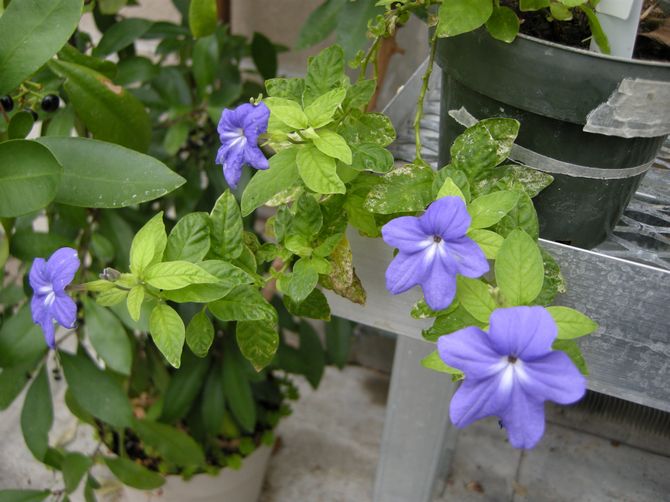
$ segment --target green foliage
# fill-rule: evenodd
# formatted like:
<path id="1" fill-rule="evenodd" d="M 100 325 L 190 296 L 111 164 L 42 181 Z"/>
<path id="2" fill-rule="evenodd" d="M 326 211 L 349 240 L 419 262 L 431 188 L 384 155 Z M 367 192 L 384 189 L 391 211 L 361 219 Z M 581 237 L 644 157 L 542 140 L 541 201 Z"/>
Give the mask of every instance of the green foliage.
<path id="1" fill-rule="evenodd" d="M 199 357 L 205 357 L 211 346 L 215 335 L 212 323 L 207 315 L 206 310 L 203 310 L 193 316 L 186 328 L 185 339 L 188 346 L 193 353 Z"/>
<path id="2" fill-rule="evenodd" d="M 179 368 L 181 364 L 181 354 L 185 339 L 185 329 L 183 321 L 177 312 L 172 308 L 164 304 L 160 304 L 155 306 L 151 312 L 150 323 L 150 331 L 153 341 L 169 363 L 176 368 Z"/>
<path id="3" fill-rule="evenodd" d="M 427 356 L 422 359 L 421 364 L 426 368 L 435 371 L 450 374 L 452 377 L 452 381 L 458 381 L 463 379 L 464 377 L 463 373 L 455 368 L 449 366 L 444 363 L 440 357 L 437 351 L 433 351 Z"/>
<path id="4" fill-rule="evenodd" d="M 268 365 L 273 359 L 279 344 L 279 336 L 276 324 L 272 321 L 261 320 L 263 321 L 238 321 L 236 328 L 236 335 L 237 343 L 243 356 L 259 371 Z"/>
<path id="5" fill-rule="evenodd" d="M 21 427 L 24 439 L 28 448 L 36 459 L 41 461 L 45 459 L 49 445 L 48 444 L 48 435 L 53 422 L 53 411 L 52 400 L 47 371 L 46 366 L 42 367 L 32 382 L 26 395 L 21 414 Z"/>
<path id="6" fill-rule="evenodd" d="M 127 458 L 115 457 L 105 457 L 104 462 L 113 474 L 123 483 L 128 486 L 141 490 L 150 490 L 161 487 L 165 482 L 165 478 L 158 474 Z"/>
<path id="7" fill-rule="evenodd" d="M 537 243 L 526 233 L 522 230 L 514 230 L 507 237 L 499 250 L 495 264 L 495 274 L 497 283 L 505 299 L 510 306 L 531 304 L 537 297 L 541 291 L 544 279 L 544 269 L 542 257 Z"/>
<path id="8" fill-rule="evenodd" d="M 96 352 L 109 368 L 119 373 L 126 375 L 130 374 L 132 363 L 132 346 L 124 328 L 118 318 L 107 309 L 100 306 L 96 303 L 85 297 L 83 301 L 85 316 L 84 331 Z"/>

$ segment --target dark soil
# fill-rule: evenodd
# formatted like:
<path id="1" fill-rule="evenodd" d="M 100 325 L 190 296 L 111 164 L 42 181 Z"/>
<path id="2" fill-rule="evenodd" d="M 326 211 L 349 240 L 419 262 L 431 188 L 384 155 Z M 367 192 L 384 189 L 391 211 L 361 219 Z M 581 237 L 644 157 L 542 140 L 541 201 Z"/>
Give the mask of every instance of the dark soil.
<path id="1" fill-rule="evenodd" d="M 527 35 L 564 45 L 588 50 L 590 43 L 591 34 L 587 18 L 579 9 L 573 9 L 573 19 L 569 21 L 551 21 L 547 19 L 549 15 L 548 9 L 532 12 L 521 12 L 518 7 L 519 0 L 501 0 L 500 4 L 514 9 L 521 20 L 520 32 Z M 670 20 L 669 16 L 659 7 L 654 7 L 657 2 L 650 0 L 645 0 L 643 9 L 643 13 L 647 13 L 645 17 L 641 22 L 634 53 L 634 58 L 647 60 L 670 61 L 670 40 L 664 40 L 657 37 L 650 37 L 648 34 L 657 30 Z"/>

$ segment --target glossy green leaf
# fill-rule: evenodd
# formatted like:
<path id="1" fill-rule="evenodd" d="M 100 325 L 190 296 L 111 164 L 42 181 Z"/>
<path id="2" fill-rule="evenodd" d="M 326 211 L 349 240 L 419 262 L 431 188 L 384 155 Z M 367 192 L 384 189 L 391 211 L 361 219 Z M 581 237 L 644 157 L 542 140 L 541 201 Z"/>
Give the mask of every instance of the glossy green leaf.
<path id="1" fill-rule="evenodd" d="M 296 102 L 289 99 L 270 97 L 264 100 L 264 102 L 269 108 L 271 113 L 271 117 L 280 121 L 293 129 L 304 129 L 308 127 L 309 121 L 301 106 Z"/>
<path id="2" fill-rule="evenodd" d="M 191 32 L 195 38 L 203 37 L 212 34 L 216 30 L 217 22 L 217 7 L 216 0 L 191 0 L 188 12 L 188 21 Z"/>
<path id="3" fill-rule="evenodd" d="M 462 371 L 446 365 L 442 359 L 441 359 L 437 350 L 435 350 L 421 360 L 421 365 L 426 368 L 435 371 L 452 375 L 452 381 L 462 380 L 464 376 Z"/>
<path id="4" fill-rule="evenodd" d="M 170 261 L 155 264 L 148 267 L 144 273 L 144 279 L 149 285 L 162 290 L 174 290 L 186 287 L 192 284 L 212 284 L 218 282 L 218 278 L 207 272 L 196 264 L 185 261 Z"/>
<path id="5" fill-rule="evenodd" d="M 162 257 L 167 244 L 167 237 L 163 220 L 163 212 L 161 211 L 149 220 L 136 234 L 131 244 L 130 255 L 130 268 L 132 273 L 139 276 L 151 265 L 161 262 Z"/>
<path id="6" fill-rule="evenodd" d="M 519 7 L 521 11 L 533 11 L 549 7 L 550 0 L 520 0 Z"/>
<path id="7" fill-rule="evenodd" d="M 41 369 L 32 382 L 26 395 L 21 414 L 21 428 L 26 445 L 36 459 L 43 462 L 48 449 L 48 437 L 53 421 L 53 410 L 52 399 L 46 365 L 43 365 Z"/>
<path id="8" fill-rule="evenodd" d="M 579 346 L 574 340 L 566 339 L 556 339 L 551 347 L 555 350 L 559 350 L 567 354 L 575 365 L 583 375 L 588 376 L 589 372 L 586 362 Z"/>
<path id="9" fill-rule="evenodd" d="M 351 148 L 353 154 L 352 161 L 352 168 L 359 170 L 366 170 L 378 173 L 385 174 L 389 172 L 394 167 L 394 162 L 393 155 L 386 149 L 375 144 L 366 143 L 355 145 Z"/>
<path id="10" fill-rule="evenodd" d="M 5 320 L 0 328 L 0 368 L 7 368 L 20 364 L 34 361 L 48 350 L 40 327 L 33 322 L 31 314 L 31 309 L 29 303 L 22 306 L 14 315 L 10 316 Z"/>
<path id="11" fill-rule="evenodd" d="M 126 299 L 128 312 L 132 320 L 136 322 L 140 320 L 142 306 L 145 296 L 145 289 L 143 285 L 138 285 L 131 288 Z"/>
<path id="12" fill-rule="evenodd" d="M 77 402 L 86 412 L 115 427 L 130 427 L 132 419 L 132 409 L 129 401 L 117 378 L 108 372 L 102 371 L 84 354 L 73 355 L 60 351 L 60 356 L 68 386 Z"/>
<path id="13" fill-rule="evenodd" d="M 309 58 L 307 74 L 305 78 L 305 86 L 303 96 L 303 103 L 306 107 L 321 96 L 340 85 L 344 74 L 344 53 L 341 47 L 334 45 L 323 50 L 316 56 Z"/>
<path id="14" fill-rule="evenodd" d="M 300 78 L 275 78 L 266 80 L 265 85 L 268 96 L 289 99 L 297 102 L 301 102 L 305 84 L 304 79 Z"/>
<path id="15" fill-rule="evenodd" d="M 257 371 L 261 370 L 271 362 L 277 350 L 279 343 L 279 336 L 276 323 L 272 321 L 239 321 L 236 327 L 236 339 L 242 355 L 252 364 Z"/>
<path id="16" fill-rule="evenodd" d="M 303 194 L 296 202 L 293 209 L 296 213 L 291 221 L 289 232 L 293 234 L 298 234 L 311 241 L 318 234 L 322 227 L 323 223 L 323 218 L 321 209 L 319 204 L 313 196 L 309 194 Z"/>
<path id="17" fill-rule="evenodd" d="M 52 117 L 48 123 L 46 129 L 46 134 L 43 130 L 43 136 L 69 137 L 72 136 L 75 125 L 75 115 L 73 107 L 69 106 L 64 108 L 60 108 Z"/>
<path id="18" fill-rule="evenodd" d="M 201 261 L 206 255 L 210 248 L 210 231 L 208 215 L 205 213 L 198 212 L 194 213 L 190 213 L 181 218 L 169 234 L 165 254 L 165 261 L 174 261 L 179 260 L 193 262 L 193 263 Z"/>
<path id="19" fill-rule="evenodd" d="M 516 206 L 520 196 L 520 192 L 502 191 L 498 191 L 477 198 L 468 205 L 468 212 L 472 218 L 471 227 L 475 229 L 487 228 L 495 224 L 499 221 Z"/>
<path id="20" fill-rule="evenodd" d="M 226 400 L 232 414 L 243 429 L 248 432 L 254 431 L 257 419 L 256 406 L 249 381 L 245 373 L 245 366 L 247 364 L 232 342 L 226 344 L 223 355 L 223 387 Z"/>
<path id="21" fill-rule="evenodd" d="M 143 104 L 124 88 L 116 85 L 105 76 L 89 68 L 64 61 L 51 60 L 48 67 L 65 80 L 64 87 L 79 117 L 97 139 L 114 143 L 142 152 L 147 151 L 151 138 L 151 122 Z"/>
<path id="22" fill-rule="evenodd" d="M 345 193 L 346 189 L 344 184 L 338 176 L 336 171 L 336 164 L 335 160 L 317 149 L 314 145 L 310 144 L 301 147 L 298 151 L 296 159 L 299 173 L 306 186 L 313 191 L 320 194 Z"/>
<path id="23" fill-rule="evenodd" d="M 95 47 L 93 48 L 92 55 L 101 58 L 120 51 L 132 44 L 137 39 L 146 33 L 150 29 L 152 22 L 146 19 L 134 18 L 126 18 L 112 24 L 110 28 L 104 32 L 103 36 Z"/>
<path id="24" fill-rule="evenodd" d="M 541 291 L 544 279 L 544 269 L 542 256 L 536 242 L 526 233 L 522 230 L 515 230 L 508 235 L 500 249 L 495 264 L 495 275 L 497 284 L 506 300 L 513 306 L 531 304 Z"/>
<path id="25" fill-rule="evenodd" d="M 366 199 L 364 206 L 369 211 L 380 214 L 392 214 L 402 212 L 422 211 L 433 201 L 432 194 L 432 185 L 435 174 L 429 166 L 408 164 L 397 168 L 385 175 L 378 184 L 372 187 Z"/>
<path id="26" fill-rule="evenodd" d="M 227 262 L 219 260 L 208 260 L 197 264 L 204 270 L 217 277 L 218 281 L 214 284 L 192 284 L 183 288 L 171 291 L 164 291 L 163 294 L 167 299 L 181 303 L 189 302 L 202 303 L 207 303 L 215 301 L 227 295 L 236 287 L 245 284 L 249 284 L 254 281 L 247 273 L 240 268 Z"/>
<path id="27" fill-rule="evenodd" d="M 150 490 L 158 488 L 165 483 L 165 478 L 159 474 L 127 458 L 123 458 L 117 457 L 113 458 L 109 457 L 104 457 L 104 462 L 113 474 L 125 485 L 141 490 Z"/>
<path id="28" fill-rule="evenodd" d="M 472 279 L 459 275 L 457 278 L 457 289 L 456 296 L 461 306 L 467 310 L 474 318 L 483 323 L 488 324 L 490 315 L 496 307 L 496 303 L 491 294 L 487 285 L 479 279 Z"/>
<path id="29" fill-rule="evenodd" d="M 85 317 L 84 330 L 96 352 L 109 368 L 125 375 L 130 375 L 133 356 L 131 343 L 123 326 L 116 316 L 87 297 L 83 297 Z"/>
<path id="30" fill-rule="evenodd" d="M 520 22 L 514 11 L 508 7 L 502 6 L 494 8 L 492 14 L 486 22 L 486 28 L 493 38 L 509 43 L 511 43 L 516 37 L 519 31 Z"/>
<path id="31" fill-rule="evenodd" d="M 340 160 L 347 165 L 351 165 L 352 161 L 352 152 L 344 138 L 338 134 L 327 129 L 323 129 L 317 133 L 317 136 L 313 138 L 313 142 L 317 149 L 330 157 Z"/>
<path id="32" fill-rule="evenodd" d="M 11 2 L 0 18 L 0 87 L 0 96 L 12 90 L 49 60 L 67 41 L 78 25 L 82 12 L 83 0 L 34 0 Z"/>
<path id="33" fill-rule="evenodd" d="M 81 453 L 75 452 L 69 452 L 64 455 L 62 467 L 63 476 L 66 492 L 69 493 L 75 492 L 84 476 L 92 465 L 93 461 L 91 458 Z"/>
<path id="34" fill-rule="evenodd" d="M 553 306 L 546 308 L 556 323 L 558 330 L 558 339 L 572 339 L 584 336 L 594 332 L 598 328 L 598 324 L 591 320 L 589 317 L 578 311 L 567 307 L 557 306 Z"/>
<path id="35" fill-rule="evenodd" d="M 62 47 L 58 54 L 59 59 L 88 67 L 110 78 L 114 78 L 117 72 L 117 65 L 113 62 L 84 54 L 76 48 L 68 43 Z"/>
<path id="36" fill-rule="evenodd" d="M 184 432 L 172 426 L 147 420 L 135 420 L 133 427 L 142 441 L 146 444 L 157 450 L 164 459 L 181 467 L 191 467 L 204 465 L 205 459 L 202 449 L 195 440 Z"/>
<path id="37" fill-rule="evenodd" d="M 51 490 L 13 490 L 10 489 L 6 490 L 0 490 L 0 502 L 41 502 L 48 498 L 51 494 Z"/>
<path id="38" fill-rule="evenodd" d="M 260 33 L 256 32 L 253 35 L 251 43 L 251 55 L 253 60 L 263 79 L 268 79 L 276 76 L 278 65 L 277 51 L 274 45 L 267 37 Z"/>
<path id="39" fill-rule="evenodd" d="M 440 313 L 430 328 L 423 330 L 422 335 L 427 341 L 434 342 L 441 336 L 449 334 L 466 327 L 471 326 L 477 326 L 481 327 L 484 325 L 476 319 L 464 308 L 454 302 L 455 308 L 448 308 L 445 313 Z"/>
<path id="40" fill-rule="evenodd" d="M 170 307 L 164 304 L 158 304 L 152 311 L 150 318 L 150 333 L 155 344 L 170 364 L 175 368 L 179 368 L 181 363 L 181 356 L 185 338 L 185 329 L 183 321 L 177 312 Z"/>
<path id="41" fill-rule="evenodd" d="M 215 334 L 214 327 L 205 310 L 203 310 L 194 315 L 187 326 L 185 336 L 187 345 L 195 355 L 202 358 L 206 356 L 213 342 Z"/>
<path id="42" fill-rule="evenodd" d="M 230 190 L 226 190 L 215 203 L 210 215 L 211 233 L 211 250 L 214 255 L 225 260 L 231 260 L 239 257 L 242 251 L 243 222 L 238 204 Z"/>
<path id="43" fill-rule="evenodd" d="M 472 240 L 474 240 L 484 253 L 487 259 L 494 260 L 504 240 L 503 236 L 489 230 L 477 229 L 470 229 L 467 234 Z"/>
<path id="44" fill-rule="evenodd" d="M 208 305 L 210 312 L 221 321 L 277 321 L 277 316 L 275 309 L 270 305 L 256 288 L 251 286 L 238 286 L 222 299 Z"/>
<path id="45" fill-rule="evenodd" d="M 21 392 L 29 380 L 25 376 L 33 371 L 41 358 L 35 358 L 35 359 L 18 363 L 9 367 L 5 367 L 0 373 L 0 412 L 8 408 Z"/>
<path id="46" fill-rule="evenodd" d="M 289 312 L 295 316 L 328 321 L 331 319 L 331 312 L 325 295 L 318 289 L 314 289 L 303 302 L 298 303 L 288 296 L 283 297 L 284 304 Z"/>
<path id="47" fill-rule="evenodd" d="M 539 237 L 539 222 L 537 214 L 532 201 L 526 193 L 521 192 L 519 199 L 515 207 L 510 210 L 493 228 L 496 232 L 503 236 L 507 236 L 512 230 L 517 229 L 523 230 L 533 238 L 536 239 Z"/>
<path id="48" fill-rule="evenodd" d="M 611 54 L 611 49 L 607 35 L 603 29 L 598 17 L 593 8 L 586 4 L 582 4 L 577 7 L 586 15 L 592 35 L 600 50 L 604 54 Z"/>
<path id="49" fill-rule="evenodd" d="M 38 210 L 48 205 L 55 197 L 61 180 L 63 169 L 57 160 L 47 148 L 33 141 L 21 140 L 11 140 L 0 143 L 0 217 L 15 217 Z"/>
<path id="50" fill-rule="evenodd" d="M 13 236 L 10 242 L 10 250 L 12 255 L 22 260 L 28 261 L 38 257 L 48 257 L 59 248 L 68 246 L 72 247 L 74 243 L 60 235 L 53 233 L 34 232 L 31 227 L 17 231 Z"/>
<path id="51" fill-rule="evenodd" d="M 9 139 L 23 139 L 27 137 L 31 131 L 35 122 L 35 120 L 30 112 L 26 111 L 20 111 L 14 114 L 10 120 L 7 131 Z"/>
<path id="52" fill-rule="evenodd" d="M 449 196 L 453 196 L 461 198 L 465 202 L 467 202 L 465 196 L 461 190 L 452 179 L 448 177 L 444 182 L 439 190 L 437 194 L 436 199 Z"/>
<path id="53" fill-rule="evenodd" d="M 119 61 L 116 75 L 113 80 L 116 84 L 125 86 L 137 82 L 147 82 L 153 79 L 159 71 L 157 66 L 148 58 L 140 56 L 125 58 Z"/>
<path id="54" fill-rule="evenodd" d="M 319 278 L 319 273 L 311 265 L 309 259 L 301 258 L 294 264 L 292 273 L 288 284 L 285 288 L 284 292 L 290 296 L 294 301 L 299 303 L 305 300 L 316 286 Z"/>
<path id="55" fill-rule="evenodd" d="M 315 129 L 322 127 L 332 121 L 336 111 L 341 105 L 347 94 L 347 90 L 343 88 L 337 88 L 315 99 L 311 104 L 306 107 L 304 111 L 309 120 L 309 125 Z"/>
<path id="56" fill-rule="evenodd" d="M 338 132 L 346 139 L 349 144 L 357 144 L 370 143 L 375 144 L 381 147 L 387 147 L 395 140 L 396 136 L 395 130 L 389 118 L 385 115 L 378 113 L 364 113 L 358 110 L 353 110 L 344 118 L 343 127 L 339 128 Z"/>
<path id="57" fill-rule="evenodd" d="M 492 13 L 493 9 L 493 2 L 490 0 L 444 0 L 438 11 L 437 37 L 449 37 L 472 31 L 480 27 L 488 20 Z"/>
<path id="58" fill-rule="evenodd" d="M 241 205 L 241 214 L 245 216 L 249 215 L 254 210 L 267 202 L 277 194 L 292 187 L 299 181 L 299 177 L 296 159 L 298 151 L 297 147 L 282 150 L 269 159 L 269 169 L 256 172 L 242 194 Z"/>

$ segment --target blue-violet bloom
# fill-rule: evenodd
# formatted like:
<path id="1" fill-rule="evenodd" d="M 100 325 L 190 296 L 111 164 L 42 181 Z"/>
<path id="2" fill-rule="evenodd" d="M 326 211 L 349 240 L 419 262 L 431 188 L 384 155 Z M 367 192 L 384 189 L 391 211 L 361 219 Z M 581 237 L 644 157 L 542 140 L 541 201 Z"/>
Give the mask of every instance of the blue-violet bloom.
<path id="1" fill-rule="evenodd" d="M 216 163 L 223 165 L 223 171 L 226 181 L 231 188 L 235 188 L 241 176 L 243 164 L 248 164 L 257 169 L 264 170 L 269 167 L 268 161 L 258 145 L 258 137 L 267 131 L 270 112 L 269 108 L 262 102 L 257 105 L 246 103 L 241 105 L 234 109 L 224 109 L 217 129 L 220 136 L 221 144 L 216 157 Z"/>
<path id="2" fill-rule="evenodd" d="M 489 266 L 484 254 L 477 244 L 465 235 L 472 221 L 462 198 L 454 196 L 448 196 L 439 199 L 431 204 L 421 217 L 404 216 L 393 220 L 382 227 L 382 235 L 385 242 L 399 250 L 386 272 L 386 287 L 392 294 L 399 294 L 417 285 L 421 286 L 427 304 L 434 310 L 444 309 L 452 303 L 456 290 L 456 274 L 476 279 L 489 271 Z"/>
<path id="3" fill-rule="evenodd" d="M 65 293 L 65 287 L 71 283 L 80 264 L 76 249 L 65 247 L 56 250 L 46 262 L 43 258 L 35 258 L 29 274 L 29 281 L 34 293 L 31 303 L 33 321 L 41 326 L 47 344 L 51 349 L 55 348 L 55 330 L 54 321 L 66 328 L 74 328 L 77 315 L 76 303 Z"/>
<path id="4" fill-rule="evenodd" d="M 497 416 L 508 433 L 510 444 L 517 448 L 533 448 L 543 435 L 545 423 L 544 402 L 548 400 L 561 404 L 574 403 L 585 394 L 586 380 L 564 352 L 552 350 L 552 344 L 557 335 L 557 327 L 549 312 L 541 306 L 519 307 L 496 309 L 490 316 L 490 326 L 488 334 L 477 327 L 468 327 L 439 338 L 437 344 L 439 355 L 445 363 L 464 372 L 465 378 L 453 397 L 450 406 L 450 418 L 457 427 L 464 427 L 484 417 Z"/>

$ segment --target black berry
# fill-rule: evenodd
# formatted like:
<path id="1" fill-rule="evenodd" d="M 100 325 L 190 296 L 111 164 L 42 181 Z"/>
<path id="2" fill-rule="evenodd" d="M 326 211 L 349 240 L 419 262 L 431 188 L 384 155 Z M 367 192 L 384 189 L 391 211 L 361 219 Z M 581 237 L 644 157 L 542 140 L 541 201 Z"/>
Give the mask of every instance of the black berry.
<path id="1" fill-rule="evenodd" d="M 41 106 L 42 110 L 46 112 L 52 112 L 56 111 L 59 107 L 60 102 L 59 97 L 53 94 L 49 94 L 42 99 Z"/>
<path id="2" fill-rule="evenodd" d="M 6 95 L 0 97 L 0 106 L 4 111 L 9 112 L 13 109 L 14 105 L 13 98 L 12 100 L 11 96 Z"/>

